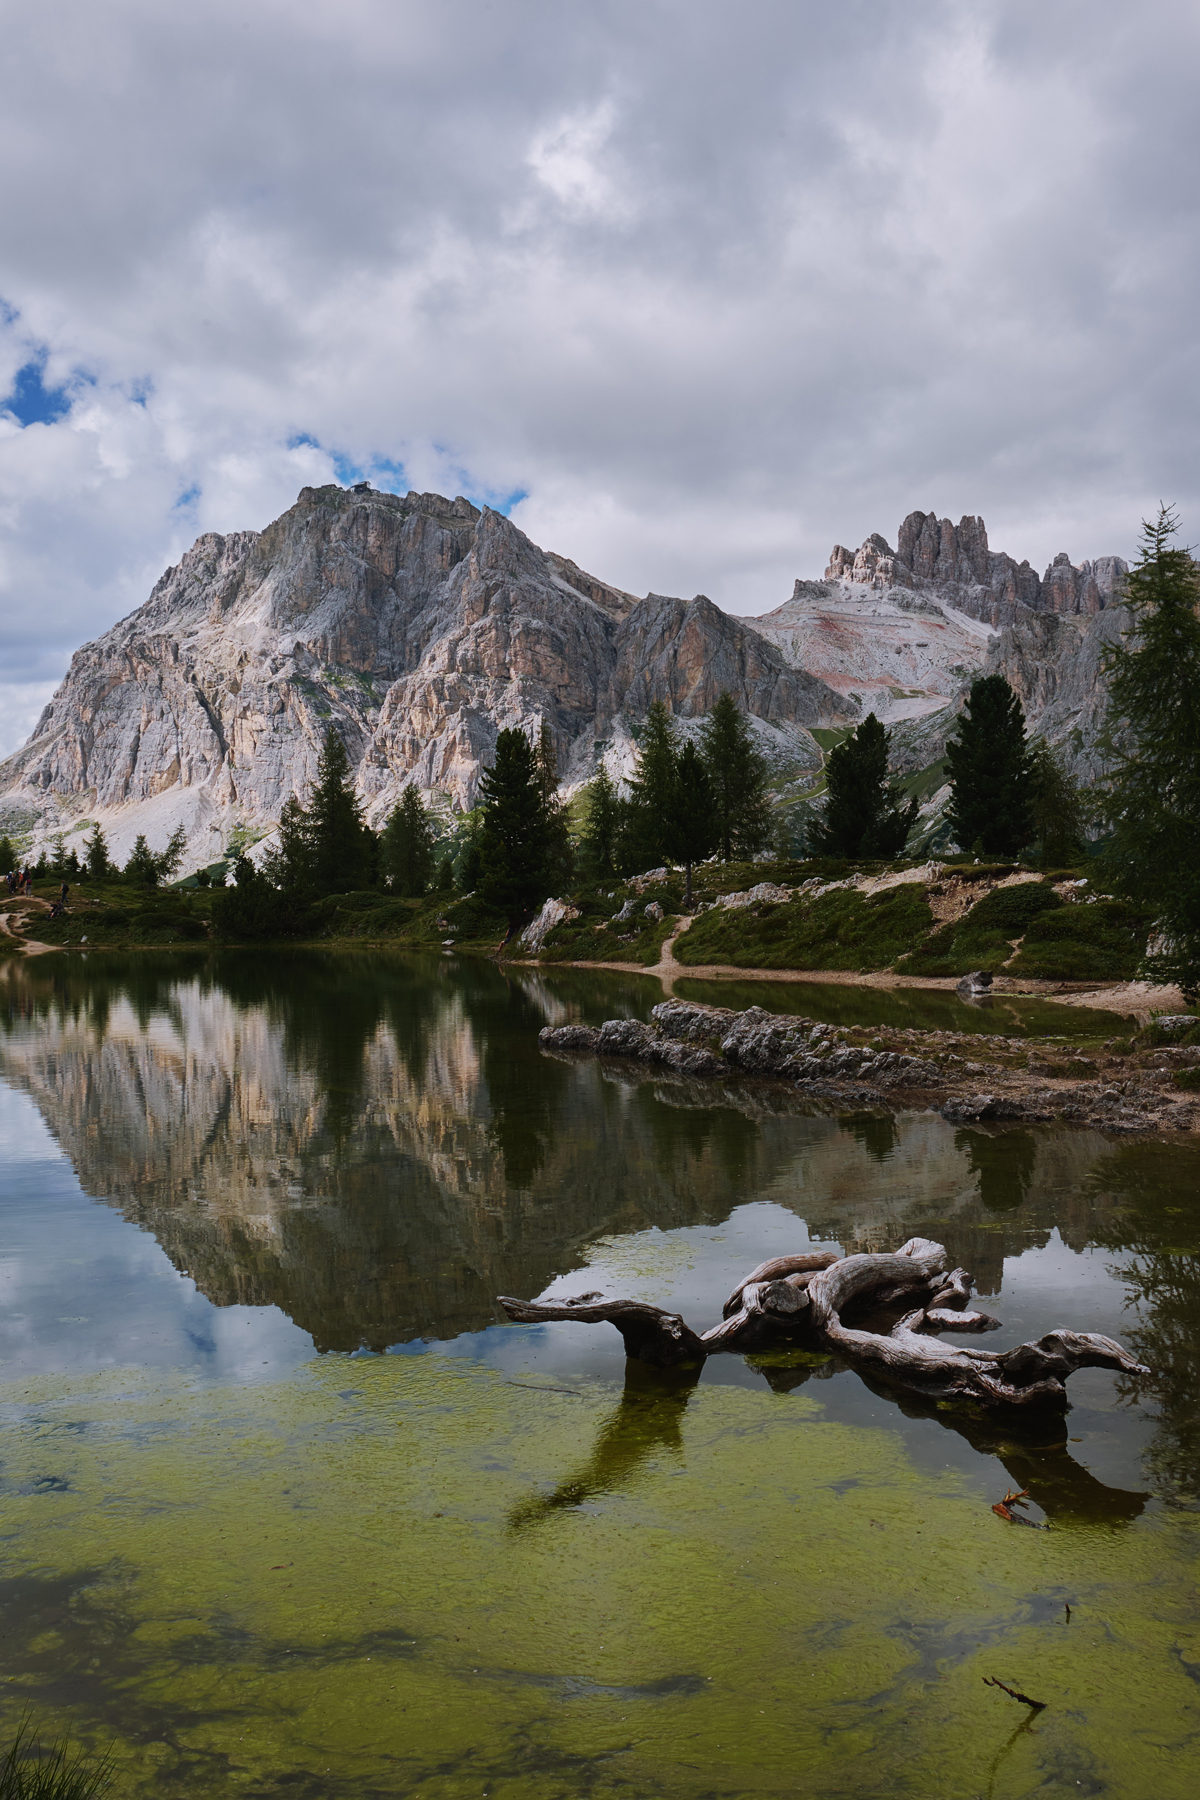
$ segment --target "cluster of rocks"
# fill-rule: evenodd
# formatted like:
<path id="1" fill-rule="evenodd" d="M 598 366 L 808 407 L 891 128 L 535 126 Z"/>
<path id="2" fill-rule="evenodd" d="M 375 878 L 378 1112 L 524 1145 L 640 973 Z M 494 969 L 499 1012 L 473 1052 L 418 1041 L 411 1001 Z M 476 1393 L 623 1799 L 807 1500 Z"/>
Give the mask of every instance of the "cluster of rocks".
<path id="1" fill-rule="evenodd" d="M 693 1076 L 751 1074 L 804 1083 L 852 1083 L 878 1089 L 920 1089 L 943 1084 L 945 1075 L 937 1065 L 908 1054 L 848 1044 L 836 1029 L 810 1019 L 770 1013 L 757 1006 L 741 1011 L 705 1007 L 672 1000 L 652 1008 L 652 1025 L 629 1019 L 612 1019 L 597 1027 L 574 1025 L 543 1028 L 539 1041 L 545 1049 L 583 1051 L 602 1056 L 629 1058 Z"/>
<path id="2" fill-rule="evenodd" d="M 597 1027 L 575 1024 L 542 1029 L 540 1045 L 550 1052 L 580 1052 L 638 1063 L 682 1077 L 762 1077 L 803 1087 L 806 1093 L 871 1104 L 920 1099 L 954 1123 L 1063 1120 L 1115 1132 L 1193 1129 L 1198 1120 L 1197 1100 L 1172 1086 L 1172 1069 L 1200 1059 L 1200 1050 L 1165 1050 L 1131 1067 L 1123 1058 L 1113 1058 L 1109 1078 L 1098 1078 L 1095 1064 L 1064 1054 L 1060 1065 L 1050 1067 L 1031 1056 L 1023 1066 L 1013 1066 L 1011 1058 L 1025 1048 L 1007 1038 L 976 1038 L 980 1053 L 990 1049 L 1011 1060 L 975 1062 L 948 1051 L 945 1033 L 907 1030 L 872 1033 L 873 1042 L 857 1043 L 843 1030 L 807 1018 L 770 1013 L 758 1006 L 738 1011 L 669 1000 L 653 1008 L 650 1023 L 614 1018 Z M 1177 1022 L 1191 1030 L 1196 1019 L 1183 1014 Z"/>

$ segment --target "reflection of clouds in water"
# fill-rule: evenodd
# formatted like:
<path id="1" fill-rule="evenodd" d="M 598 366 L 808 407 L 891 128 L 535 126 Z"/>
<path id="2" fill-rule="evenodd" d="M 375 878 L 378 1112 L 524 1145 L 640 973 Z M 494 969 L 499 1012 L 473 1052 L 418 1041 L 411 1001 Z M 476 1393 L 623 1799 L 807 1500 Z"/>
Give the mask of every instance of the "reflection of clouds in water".
<path id="1" fill-rule="evenodd" d="M 28 1096 L 0 1087 L 0 1145 L 5 1161 L 0 1210 L 7 1253 L 0 1265 L 0 1358 L 9 1373 L 80 1372 L 125 1366 L 190 1368 L 216 1380 L 253 1380 L 312 1355 L 311 1339 L 274 1307 L 214 1306 L 173 1266 L 152 1236 L 83 1196 L 74 1175 Z"/>

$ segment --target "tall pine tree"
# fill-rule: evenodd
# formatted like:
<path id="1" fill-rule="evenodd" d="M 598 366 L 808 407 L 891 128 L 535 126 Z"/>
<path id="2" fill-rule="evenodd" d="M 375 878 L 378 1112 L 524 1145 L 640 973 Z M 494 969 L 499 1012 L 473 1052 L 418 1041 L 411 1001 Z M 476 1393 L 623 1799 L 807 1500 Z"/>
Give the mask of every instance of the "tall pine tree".
<path id="1" fill-rule="evenodd" d="M 1108 712 L 1105 746 L 1112 760 L 1101 801 L 1111 836 L 1104 855 L 1109 880 L 1129 897 L 1155 910 L 1162 947 L 1146 958 L 1146 970 L 1155 981 L 1177 981 L 1191 1001 L 1200 993 L 1200 622 L 1200 570 L 1187 551 L 1171 545 L 1179 524 L 1165 506 L 1153 523 L 1144 522 L 1140 559 L 1128 575 L 1126 604 L 1132 615 L 1132 629 L 1107 652 Z"/>
<path id="2" fill-rule="evenodd" d="M 690 911 L 692 904 L 692 865 L 709 855 L 716 845 L 717 831 L 714 813 L 712 784 L 703 760 L 695 744 L 689 740 L 684 745 L 677 758 L 671 808 L 670 846 L 673 857 L 685 865 L 685 911 Z"/>
<path id="3" fill-rule="evenodd" d="M 723 861 L 752 858 L 768 845 L 772 835 L 766 761 L 755 746 L 750 726 L 728 691 L 723 691 L 701 732 L 700 751 L 712 788 L 718 848 Z"/>
<path id="4" fill-rule="evenodd" d="M 587 816 L 581 839 L 581 850 L 584 867 L 593 880 L 609 879 L 616 874 L 616 857 L 621 818 L 621 806 L 616 787 L 603 762 L 587 789 Z"/>
<path id="5" fill-rule="evenodd" d="M 1004 677 L 993 675 L 973 680 L 965 710 L 958 723 L 958 736 L 947 744 L 946 757 L 952 791 L 948 821 L 961 848 L 1011 859 L 1034 838 L 1033 781 L 1021 702 Z"/>
<path id="6" fill-rule="evenodd" d="M 629 784 L 630 792 L 620 839 L 619 859 L 622 872 L 631 875 L 663 864 L 670 857 L 677 750 L 672 718 L 663 701 L 653 701 L 648 709 L 638 744 L 637 766 Z"/>
<path id="7" fill-rule="evenodd" d="M 411 784 L 405 788 L 401 800 L 391 813 L 384 828 L 380 848 L 381 871 L 395 893 L 409 898 L 424 895 L 433 880 L 435 867 L 434 847 L 435 839 L 433 819 L 415 787 Z"/>
<path id="8" fill-rule="evenodd" d="M 827 798 L 824 810 L 810 825 L 807 836 L 808 853 L 854 859 L 894 858 L 902 853 L 918 809 L 916 798 L 905 802 L 901 788 L 888 781 L 889 734 L 872 712 L 847 739 L 833 749 L 826 764 Z"/>
<path id="9" fill-rule="evenodd" d="M 551 835 L 538 756 L 523 731 L 510 729 L 498 734 L 493 762 L 481 779 L 482 816 L 478 836 L 480 870 L 477 891 L 483 902 L 513 923 L 533 912 L 553 891 Z"/>
<path id="10" fill-rule="evenodd" d="M 353 791 L 351 766 L 345 745 L 332 726 L 326 734 L 318 762 L 317 780 L 307 811 L 311 849 L 313 880 L 321 893 L 345 893 L 366 887 L 370 876 L 371 837 L 362 817 L 360 804 Z"/>
<path id="11" fill-rule="evenodd" d="M 1044 739 L 1031 745 L 1029 758 L 1032 787 L 1031 808 L 1034 834 L 1040 846 L 1042 864 L 1048 867 L 1059 867 L 1083 855 L 1084 803 L 1078 782 L 1069 774 Z"/>

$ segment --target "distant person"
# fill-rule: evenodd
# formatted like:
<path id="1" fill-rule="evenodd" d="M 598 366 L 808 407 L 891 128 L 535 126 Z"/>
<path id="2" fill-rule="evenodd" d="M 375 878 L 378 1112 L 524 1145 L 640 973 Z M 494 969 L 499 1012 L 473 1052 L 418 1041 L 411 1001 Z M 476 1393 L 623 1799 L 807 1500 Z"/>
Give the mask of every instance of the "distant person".
<path id="1" fill-rule="evenodd" d="M 65 911 L 69 892 L 69 885 L 68 881 L 64 879 L 60 888 L 60 898 L 62 907 Z"/>

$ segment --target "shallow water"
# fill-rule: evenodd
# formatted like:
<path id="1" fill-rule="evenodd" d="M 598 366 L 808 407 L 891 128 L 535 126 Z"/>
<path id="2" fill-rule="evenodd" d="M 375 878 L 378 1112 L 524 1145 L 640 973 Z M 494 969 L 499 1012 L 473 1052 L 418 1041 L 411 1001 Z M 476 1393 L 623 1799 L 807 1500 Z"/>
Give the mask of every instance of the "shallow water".
<path id="1" fill-rule="evenodd" d="M 0 973 L 0 1503 L 0 1708 L 117 1748 L 123 1795 L 639 1796 L 1192 1794 L 1200 1707 L 1197 1158 L 1191 1144 L 1119 1141 L 1065 1128 L 962 1130 L 931 1113 L 838 1115 L 779 1090 L 666 1082 L 539 1054 L 540 1024 L 648 1012 L 656 982 L 581 971 L 503 973 L 466 961 L 315 955 L 42 959 Z M 1102 1370 L 1073 1376 L 1069 1414 L 1020 1430 L 878 1394 L 834 1361 L 712 1358 L 696 1382 L 629 1372 L 612 1328 L 502 1324 L 494 1295 L 605 1290 L 672 1304 L 701 1329 L 754 1261 L 808 1243 L 887 1249 L 916 1232 L 941 1238 L 1003 1322 L 998 1349 L 1060 1324 L 1121 1336 L 1155 1371 L 1141 1393 Z M 1007 1526 L 990 1508 L 1010 1487 L 1028 1488 L 1040 1532 Z M 1037 1715 L 991 1686 L 991 1676 L 1048 1703 Z"/>

